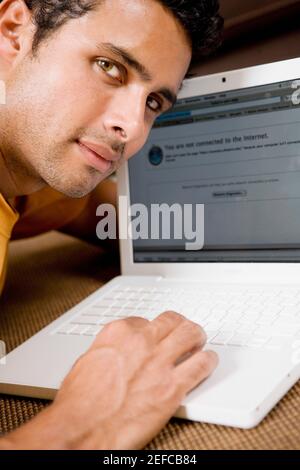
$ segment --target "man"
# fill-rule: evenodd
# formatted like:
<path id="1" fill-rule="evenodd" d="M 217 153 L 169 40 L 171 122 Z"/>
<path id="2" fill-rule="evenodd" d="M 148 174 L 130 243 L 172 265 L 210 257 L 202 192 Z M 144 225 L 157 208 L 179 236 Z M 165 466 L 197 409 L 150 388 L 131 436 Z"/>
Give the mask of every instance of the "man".
<path id="1" fill-rule="evenodd" d="M 52 228 L 63 228 L 70 233 L 79 235 L 84 232 L 88 215 L 101 202 L 114 197 L 112 189 L 98 184 L 144 145 L 155 119 L 172 105 L 192 62 L 216 41 L 221 24 L 216 0 L 171 0 L 49 0 L 3 0 L 0 4 L 0 78 L 6 85 L 6 103 L 0 107 L 0 285 L 4 285 L 7 244 L 20 213 L 18 235 L 28 235 Z M 200 327 L 174 312 L 165 312 L 151 322 L 137 317 L 111 323 L 104 328 L 87 353 L 78 360 L 64 382 L 53 403 L 29 423 L 0 440 L 0 447 L 6 449 L 32 448 L 37 449 L 135 449 L 144 447 L 168 421 L 186 394 L 213 371 L 217 363 L 216 354 L 202 351 L 206 335 Z M 27 229 L 22 229 L 22 220 L 27 219 Z"/>

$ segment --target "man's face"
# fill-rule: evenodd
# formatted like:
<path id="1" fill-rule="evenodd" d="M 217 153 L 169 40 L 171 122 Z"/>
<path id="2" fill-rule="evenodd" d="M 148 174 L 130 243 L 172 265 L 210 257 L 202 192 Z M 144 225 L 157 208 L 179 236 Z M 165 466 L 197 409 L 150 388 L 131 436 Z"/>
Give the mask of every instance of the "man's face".
<path id="1" fill-rule="evenodd" d="M 37 57 L 33 58 L 29 52 L 17 58 L 7 80 L 7 112 L 4 150 L 15 165 L 27 174 L 43 181 L 55 189 L 72 197 L 80 197 L 92 191 L 98 183 L 110 174 L 125 160 L 136 154 L 145 143 L 155 119 L 171 106 L 162 89 L 171 90 L 176 96 L 189 66 L 191 57 L 190 46 L 183 30 L 170 13 L 154 0 L 105 0 L 97 9 L 80 18 L 69 21 L 51 37 L 40 45 Z M 141 76 L 141 72 L 125 62 L 110 45 L 124 49 L 146 68 L 152 78 Z M 100 154 L 115 161 L 110 162 L 93 154 L 86 146 L 91 146 Z"/>

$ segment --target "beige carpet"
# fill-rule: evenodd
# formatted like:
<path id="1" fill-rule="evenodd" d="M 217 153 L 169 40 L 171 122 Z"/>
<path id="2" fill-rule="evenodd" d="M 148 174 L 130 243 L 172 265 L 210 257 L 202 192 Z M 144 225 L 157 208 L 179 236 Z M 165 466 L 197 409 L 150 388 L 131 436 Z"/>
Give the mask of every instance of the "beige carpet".
<path id="1" fill-rule="evenodd" d="M 11 350 L 105 283 L 119 272 L 118 260 L 107 255 L 97 248 L 56 233 L 52 233 L 29 240 L 11 243 L 9 271 L 5 291 L 0 301 L 0 338 L 6 342 L 7 348 Z M 293 449 L 300 448 L 300 384 L 298 383 L 257 428 L 248 431 L 173 419 L 149 445 L 147 449 Z M 36 415 L 48 403 L 41 400 L 25 399 L 6 396 L 0 396 L 0 434 L 11 431 Z"/>

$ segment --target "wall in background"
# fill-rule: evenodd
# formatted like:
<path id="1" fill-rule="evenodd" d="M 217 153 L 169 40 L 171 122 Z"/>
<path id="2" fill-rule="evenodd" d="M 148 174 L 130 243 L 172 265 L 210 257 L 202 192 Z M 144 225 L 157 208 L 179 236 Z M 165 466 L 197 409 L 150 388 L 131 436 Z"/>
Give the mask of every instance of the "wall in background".
<path id="1" fill-rule="evenodd" d="M 196 75 L 203 75 L 214 73 L 271 62 L 288 59 L 300 56 L 300 0 L 220 0 L 221 12 L 225 19 L 224 42 L 222 47 L 211 57 L 205 59 L 191 71 Z"/>

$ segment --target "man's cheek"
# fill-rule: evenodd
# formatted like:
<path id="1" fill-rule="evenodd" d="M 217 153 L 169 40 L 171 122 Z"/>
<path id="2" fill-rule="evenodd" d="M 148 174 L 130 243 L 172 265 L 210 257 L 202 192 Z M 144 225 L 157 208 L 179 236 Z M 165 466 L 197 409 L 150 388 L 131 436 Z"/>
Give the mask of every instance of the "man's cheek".
<path id="1" fill-rule="evenodd" d="M 136 148 L 131 148 L 128 146 L 126 146 L 126 148 L 124 156 L 124 160 L 127 161 L 131 158 L 137 153 Z"/>
<path id="2" fill-rule="evenodd" d="M 131 148 L 128 147 L 127 152 L 126 150 L 125 160 L 128 160 L 137 154 L 145 145 L 148 140 L 150 134 L 150 130 L 146 135 L 139 143 L 139 144 Z"/>

